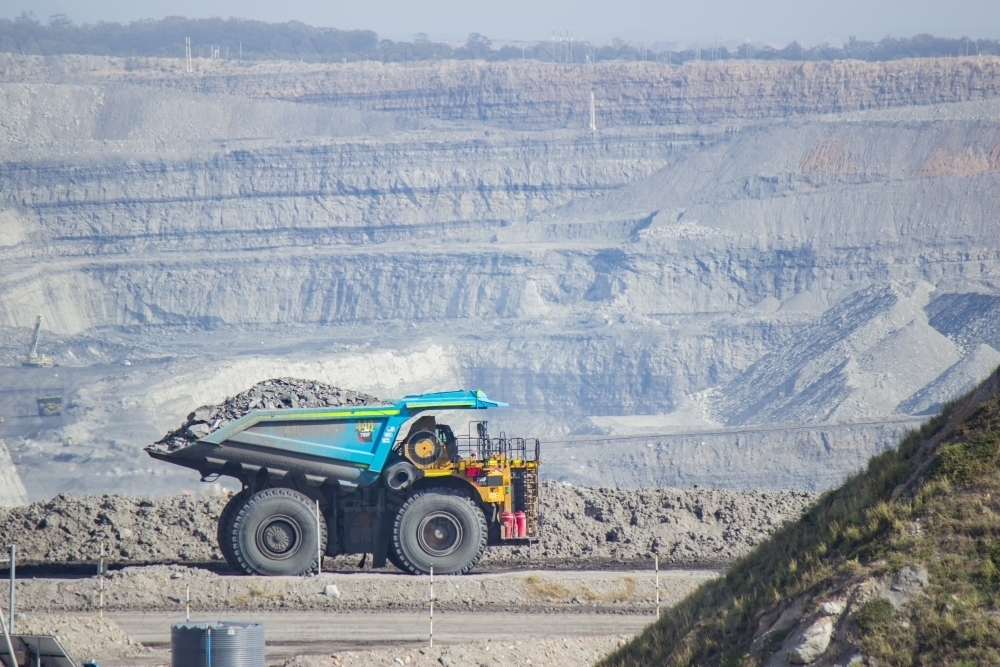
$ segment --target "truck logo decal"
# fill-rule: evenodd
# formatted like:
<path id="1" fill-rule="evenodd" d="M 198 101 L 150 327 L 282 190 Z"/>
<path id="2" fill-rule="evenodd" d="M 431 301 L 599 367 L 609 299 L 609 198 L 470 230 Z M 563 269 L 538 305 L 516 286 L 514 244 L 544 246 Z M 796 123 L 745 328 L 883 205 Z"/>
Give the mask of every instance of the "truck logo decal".
<path id="1" fill-rule="evenodd" d="M 366 420 L 364 421 L 358 421 L 354 423 L 358 441 L 364 443 L 371 443 L 372 441 L 374 429 L 374 422 Z"/>

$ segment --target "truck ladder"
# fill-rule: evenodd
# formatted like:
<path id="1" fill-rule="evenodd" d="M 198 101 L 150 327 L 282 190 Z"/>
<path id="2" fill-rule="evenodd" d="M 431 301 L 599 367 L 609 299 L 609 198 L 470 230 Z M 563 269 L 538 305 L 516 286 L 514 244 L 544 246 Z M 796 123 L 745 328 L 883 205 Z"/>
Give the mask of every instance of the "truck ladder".
<path id="1" fill-rule="evenodd" d="M 526 515 L 527 533 L 529 538 L 541 538 L 539 519 L 539 502 L 538 467 L 532 467 L 524 469 L 525 505 L 524 511 Z"/>

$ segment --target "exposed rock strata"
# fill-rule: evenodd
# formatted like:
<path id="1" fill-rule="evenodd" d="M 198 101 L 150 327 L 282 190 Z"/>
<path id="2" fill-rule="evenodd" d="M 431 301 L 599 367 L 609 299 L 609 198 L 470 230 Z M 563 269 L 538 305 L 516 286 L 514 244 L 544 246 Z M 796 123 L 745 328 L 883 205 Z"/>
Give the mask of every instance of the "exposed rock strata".
<path id="1" fill-rule="evenodd" d="M 736 119 L 755 119 L 990 99 L 1000 94 L 1000 60 L 996 56 L 904 60 L 884 62 L 840 61 L 823 63 L 743 62 L 737 61 L 690 63 L 678 68 L 659 63 L 610 62 L 587 66 L 512 61 L 493 63 L 459 61 L 407 64 L 355 63 L 323 65 L 288 63 L 263 63 L 248 67 L 222 61 L 199 61 L 194 77 L 183 72 L 180 59 L 140 59 L 141 67 L 125 70 L 126 59 L 72 56 L 48 59 L 3 54 L 0 58 L 0 80 L 23 81 L 39 77 L 91 81 L 124 81 L 208 93 L 230 93 L 248 97 L 322 101 L 334 105 L 430 116 L 448 120 L 482 120 L 504 126 L 538 128 L 572 126 L 586 129 L 589 119 L 589 91 L 596 93 L 599 126 L 717 122 Z"/>

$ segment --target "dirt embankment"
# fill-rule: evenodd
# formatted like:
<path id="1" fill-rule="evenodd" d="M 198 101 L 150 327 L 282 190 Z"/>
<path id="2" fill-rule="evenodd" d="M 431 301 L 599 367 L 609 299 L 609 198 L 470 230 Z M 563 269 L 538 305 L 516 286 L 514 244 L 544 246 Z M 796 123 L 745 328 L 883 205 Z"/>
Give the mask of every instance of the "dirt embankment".
<path id="1" fill-rule="evenodd" d="M 269 577 L 225 576 L 200 568 L 158 565 L 115 569 L 104 580 L 104 605 L 109 612 L 182 612 L 190 589 L 191 609 L 196 612 L 244 612 L 425 610 L 429 593 L 427 578 L 381 573 L 327 573 L 305 577 Z M 440 609 L 476 612 L 506 610 L 520 611 L 650 613 L 656 600 L 653 567 L 642 571 L 616 572 L 505 572 L 448 577 L 435 582 L 435 598 Z M 20 608 L 26 612 L 63 613 L 96 612 L 99 605 L 98 582 L 96 576 L 83 579 L 61 578 L 20 579 L 16 585 Z M 706 570 L 671 570 L 660 572 L 660 602 L 667 607 L 677 602 L 701 584 L 718 576 L 718 572 Z"/>
<path id="2" fill-rule="evenodd" d="M 590 664 L 625 643 L 630 638 L 625 636 L 585 637 L 558 639 L 538 639 L 509 642 L 480 641 L 467 644 L 429 648 L 390 649 L 336 653 L 329 656 L 300 656 L 286 662 L 280 667 L 396 667 L 402 666 L 423 667 L 457 667 L 471 665 L 494 667 L 532 666 L 541 667 L 576 667 Z"/>
<path id="3" fill-rule="evenodd" d="M 648 559 L 658 553 L 664 565 L 725 564 L 742 556 L 784 522 L 797 518 L 816 496 L 802 492 L 739 492 L 698 488 L 630 490 L 572 486 L 545 481 L 541 488 L 544 535 L 541 544 L 531 549 L 505 548 L 489 549 L 482 566 L 531 566 L 592 567 L 611 562 L 630 562 Z M 17 544 L 20 563 L 96 563 L 103 540 L 109 563 L 174 563 L 223 561 L 216 544 L 216 520 L 226 501 L 221 498 L 196 499 L 187 497 L 141 498 L 114 495 L 73 497 L 63 493 L 55 498 L 0 513 L 0 541 Z M 354 568 L 359 557 L 329 559 L 328 568 Z"/>

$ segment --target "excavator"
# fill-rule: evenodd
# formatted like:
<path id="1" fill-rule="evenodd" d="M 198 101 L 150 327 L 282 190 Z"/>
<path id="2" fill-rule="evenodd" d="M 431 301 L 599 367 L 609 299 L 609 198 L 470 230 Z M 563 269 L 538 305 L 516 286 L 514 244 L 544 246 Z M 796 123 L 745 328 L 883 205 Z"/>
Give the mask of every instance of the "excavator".
<path id="1" fill-rule="evenodd" d="M 39 355 L 37 351 L 40 331 L 42 323 L 42 315 L 38 315 L 36 320 L 28 354 L 22 365 L 26 367 L 31 367 L 48 368 L 54 366 L 54 361 L 51 356 L 43 355 Z"/>

